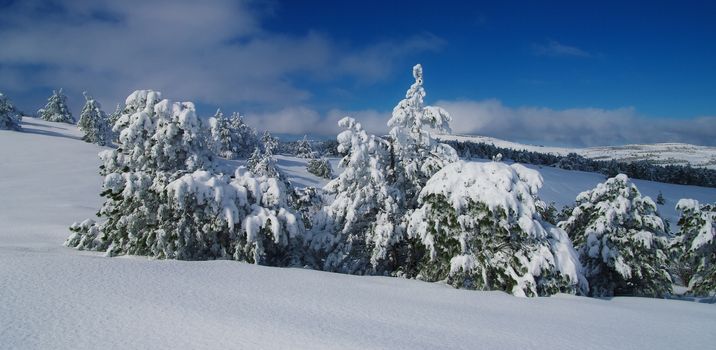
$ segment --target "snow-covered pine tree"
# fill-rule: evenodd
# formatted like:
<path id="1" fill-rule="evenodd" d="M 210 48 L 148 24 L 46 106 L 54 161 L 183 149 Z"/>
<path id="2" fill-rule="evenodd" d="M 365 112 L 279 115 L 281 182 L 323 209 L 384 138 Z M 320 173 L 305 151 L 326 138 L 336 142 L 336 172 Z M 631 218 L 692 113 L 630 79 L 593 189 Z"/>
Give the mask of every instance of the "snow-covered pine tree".
<path id="1" fill-rule="evenodd" d="M 110 126 L 113 126 L 116 121 L 117 121 L 122 114 L 123 111 L 123 107 L 119 104 L 117 104 L 114 112 L 112 112 L 109 116 L 108 114 L 108 118 Z"/>
<path id="2" fill-rule="evenodd" d="M 297 146 L 296 155 L 298 158 L 313 159 L 315 158 L 315 155 L 309 142 L 306 135 L 304 135 L 303 140 L 299 141 Z"/>
<path id="3" fill-rule="evenodd" d="M 678 222 L 680 229 L 675 245 L 681 254 L 679 261 L 682 269 L 688 270 L 688 275 L 685 279 L 691 293 L 704 296 L 716 294 L 716 204 L 707 204 L 701 205 L 698 201 L 691 199 L 680 199 L 675 208 L 682 213 Z"/>
<path id="4" fill-rule="evenodd" d="M 138 112 L 144 112 L 150 119 L 154 114 L 154 107 L 162 98 L 160 92 L 151 90 L 136 90 L 125 99 L 124 106 L 118 116 L 113 116 L 112 127 L 112 131 L 115 136 L 118 143 L 123 143 L 120 138 L 123 130 L 129 126 L 133 115 Z"/>
<path id="5" fill-rule="evenodd" d="M 219 108 L 210 120 L 211 132 L 211 144 L 216 153 L 220 156 L 228 159 L 232 159 L 236 157 L 236 146 L 234 143 L 233 131 L 230 124 L 230 121 Z"/>
<path id="6" fill-rule="evenodd" d="M 256 130 L 246 124 L 243 117 L 238 113 L 232 113 L 230 119 L 230 123 L 233 134 L 236 138 L 234 141 L 235 146 L 235 152 L 238 157 L 245 158 L 251 155 L 253 150 L 259 145 Z"/>
<path id="7" fill-rule="evenodd" d="M 7 98 L 4 94 L 0 93 L 0 129 L 11 130 L 20 130 L 21 126 L 20 121 L 21 121 L 20 116 L 12 102 Z"/>
<path id="8" fill-rule="evenodd" d="M 340 162 L 344 170 L 339 176 L 324 187 L 326 193 L 335 197 L 334 201 L 324 207 L 314 220 L 314 236 L 312 246 L 319 256 L 317 261 L 324 260 L 322 268 L 326 270 L 353 274 L 390 273 L 394 268 L 387 260 L 388 251 L 393 243 L 393 223 L 399 220 L 393 216 L 400 212 L 395 200 L 399 195 L 388 182 L 389 143 L 373 135 L 368 135 L 353 118 L 346 117 L 338 122 L 345 130 L 338 135 L 338 151 L 347 155 Z"/>
<path id="9" fill-rule="evenodd" d="M 54 122 L 61 122 L 73 124 L 76 123 L 71 113 L 67 104 L 67 97 L 63 93 L 63 89 L 54 90 L 52 95 L 48 99 L 46 106 L 38 111 L 38 113 L 43 120 Z"/>
<path id="10" fill-rule="evenodd" d="M 90 143 L 95 143 L 103 146 L 109 144 L 111 141 L 112 136 L 109 121 L 107 116 L 101 109 L 99 102 L 94 99 L 85 92 L 83 92 L 86 102 L 81 112 L 80 118 L 78 122 L 78 128 L 84 133 L 83 140 Z"/>
<path id="11" fill-rule="evenodd" d="M 254 169 L 260 161 L 262 157 L 262 154 L 260 149 L 257 145 L 249 158 L 247 159 L 246 166 L 248 170 Z"/>
<path id="12" fill-rule="evenodd" d="M 671 279 L 667 264 L 667 255 L 668 237 L 664 225 L 651 198 L 642 196 L 635 185 L 631 183 L 626 175 L 620 174 L 590 190 L 583 192 L 576 199 L 577 205 L 568 219 L 557 225 L 569 233 L 580 256 L 590 288 L 590 295 L 597 296 L 630 295 L 659 297 L 671 292 Z"/>
<path id="13" fill-rule="evenodd" d="M 333 171 L 330 163 L 326 158 L 320 157 L 322 158 L 313 158 L 308 160 L 306 168 L 308 172 L 319 177 L 330 179 L 333 177 Z"/>
<path id="14" fill-rule="evenodd" d="M 408 227 L 408 235 L 419 240 L 422 253 L 417 264 L 417 277 L 429 281 L 445 280 L 454 287 L 484 290 L 502 290 L 517 296 L 551 295 L 559 292 L 584 294 L 588 288 L 582 272 L 578 257 L 566 232 L 543 221 L 538 210 L 540 204 L 535 195 L 542 184 L 542 178 L 538 172 L 518 164 L 508 165 L 499 162 L 473 163 L 460 161 L 446 166 L 431 178 L 421 192 L 420 199 L 421 206 L 412 213 Z"/>
<path id="15" fill-rule="evenodd" d="M 263 134 L 260 141 L 263 149 L 263 153 L 272 156 L 274 155 L 276 150 L 277 150 L 278 144 L 278 139 L 272 136 L 270 132 L 267 129 Z"/>
<path id="16" fill-rule="evenodd" d="M 119 136 L 121 144 L 117 149 L 101 152 L 101 174 L 105 176 L 102 195 L 107 199 L 98 213 L 104 222 L 95 224 L 89 221 L 71 226 L 72 234 L 64 244 L 71 247 L 103 251 L 110 255 L 136 254 L 161 258 L 198 259 L 229 258 L 262 264 L 281 265 L 289 262 L 291 242 L 300 238 L 303 226 L 286 203 L 286 191 L 276 179 L 255 176 L 243 168 L 238 168 L 233 178 L 214 172 L 213 153 L 204 146 L 202 132 L 206 127 L 196 115 L 193 104 L 187 102 L 173 103 L 167 100 L 146 103 L 148 95 L 159 93 L 138 91 L 129 96 L 127 105 L 135 106 L 136 110 L 130 115 L 122 115 L 117 122 L 124 125 Z M 143 97 L 145 105 L 140 109 L 137 97 Z"/>
<path id="17" fill-rule="evenodd" d="M 395 159 L 391 164 L 395 185 L 404 193 L 405 205 L 407 209 L 416 208 L 419 192 L 430 177 L 446 165 L 459 160 L 456 151 L 449 146 L 435 141 L 431 135 L 430 131 L 450 132 L 449 122 L 452 120 L 447 111 L 439 107 L 425 106 L 424 99 L 426 95 L 423 85 L 423 72 L 421 64 L 413 66 L 413 76 L 415 81 L 408 90 L 404 99 L 399 102 L 394 109 L 388 124 L 392 141 L 391 150 Z"/>
<path id="18" fill-rule="evenodd" d="M 338 135 L 339 152 L 347 152 L 341 163 L 345 171 L 325 187 L 326 192 L 336 195 L 336 201 L 325 209 L 325 214 L 334 225 L 328 225 L 328 230 L 334 229 L 334 251 L 329 254 L 324 267 L 330 270 L 357 273 L 403 274 L 404 266 L 414 259 L 412 243 L 405 240 L 405 229 L 410 212 L 416 208 L 420 190 L 430 177 L 444 166 L 458 159 L 456 152 L 449 146 L 435 142 L 429 130 L 449 131 L 450 117 L 446 111 L 438 107 L 424 106 L 424 96 L 422 66 L 416 65 L 413 69 L 414 82 L 406 94 L 405 98 L 398 103 L 388 124 L 391 129 L 389 140 L 369 135 L 352 118 L 345 118 L 339 123 L 347 130 Z"/>

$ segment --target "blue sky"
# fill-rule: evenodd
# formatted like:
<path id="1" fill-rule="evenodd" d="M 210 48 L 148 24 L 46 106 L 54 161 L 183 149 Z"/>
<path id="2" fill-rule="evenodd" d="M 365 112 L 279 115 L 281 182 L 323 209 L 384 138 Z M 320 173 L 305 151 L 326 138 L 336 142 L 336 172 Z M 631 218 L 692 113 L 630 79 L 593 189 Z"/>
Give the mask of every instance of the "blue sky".
<path id="1" fill-rule="evenodd" d="M 416 63 L 423 63 L 428 103 L 442 105 L 454 116 L 453 128 L 457 133 L 486 135 L 531 143 L 582 146 L 647 142 L 686 142 L 716 146 L 716 2 L 581 2 L 337 1 L 287 1 L 283 2 L 213 1 L 202 3 L 191 1 L 70 1 L 0 1 L 0 88 L 27 112 L 40 108 L 51 89 L 64 86 L 76 114 L 81 109 L 81 90 L 87 90 L 110 110 L 134 89 L 149 88 L 161 90 L 166 98 L 195 101 L 200 113 L 208 116 L 219 105 L 225 112 L 239 111 L 259 128 L 300 135 L 305 133 L 328 137 L 337 133 L 336 119 L 351 114 L 376 133 L 384 132 L 389 113 L 411 83 L 411 66 Z"/>

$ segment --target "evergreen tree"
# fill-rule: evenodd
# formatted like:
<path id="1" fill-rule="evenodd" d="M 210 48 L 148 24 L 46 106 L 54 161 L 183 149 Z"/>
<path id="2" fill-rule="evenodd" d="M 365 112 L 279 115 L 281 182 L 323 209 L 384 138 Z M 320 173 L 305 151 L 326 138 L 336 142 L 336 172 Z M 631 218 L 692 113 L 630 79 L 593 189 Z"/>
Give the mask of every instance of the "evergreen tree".
<path id="1" fill-rule="evenodd" d="M 656 201 L 657 204 L 660 205 L 664 205 L 665 203 L 665 199 L 661 191 L 659 191 Z"/>
<path id="2" fill-rule="evenodd" d="M 517 164 L 509 165 L 502 163 L 472 163 L 458 162 L 446 166 L 428 181 L 420 196 L 421 207 L 412 213 L 408 229 L 409 237 L 418 239 L 422 249 L 422 255 L 417 262 L 417 277 L 429 281 L 445 280 L 454 287 L 484 290 L 501 290 L 520 296 L 552 295 L 559 292 L 574 293 L 585 293 L 587 287 L 576 252 L 565 232 L 543 221 L 537 207 L 545 205 L 536 199 L 536 193 L 542 185 L 542 178 L 538 172 Z"/>
<path id="3" fill-rule="evenodd" d="M 215 115 L 210 119 L 211 133 L 211 139 L 212 147 L 219 156 L 229 159 L 235 158 L 236 154 L 236 146 L 232 135 L 233 131 L 230 125 L 229 119 L 224 116 L 220 109 L 217 109 Z"/>
<path id="4" fill-rule="evenodd" d="M 671 292 L 671 280 L 667 265 L 667 257 L 666 252 L 668 240 L 663 221 L 659 216 L 654 202 L 648 197 L 642 197 L 636 186 L 631 183 L 626 175 L 620 174 L 598 185 L 595 189 L 581 193 L 576 199 L 577 205 L 568 219 L 557 225 L 568 232 L 580 255 L 580 259 L 585 268 L 585 274 L 589 282 L 591 295 L 596 296 L 631 295 L 659 297 Z"/>
<path id="5" fill-rule="evenodd" d="M 233 113 L 230 118 L 230 125 L 232 130 L 232 134 L 236 137 L 233 142 L 235 145 L 235 152 L 237 156 L 243 158 L 248 157 L 251 153 L 258 145 L 258 140 L 256 132 L 253 128 L 246 124 L 243 117 L 237 113 Z"/>
<path id="6" fill-rule="evenodd" d="M 425 106 L 423 100 L 424 96 L 422 66 L 416 65 L 413 69 L 414 82 L 406 94 L 405 98 L 398 103 L 388 124 L 391 129 L 389 139 L 384 139 L 367 134 L 357 122 L 351 118 L 341 120 L 340 125 L 347 129 L 338 136 L 338 152 L 347 154 L 340 163 L 346 170 L 326 186 L 325 191 L 336 196 L 336 201 L 326 208 L 327 230 L 334 232 L 333 249 L 326 259 L 325 269 L 355 273 L 401 274 L 406 261 L 414 261 L 415 247 L 405 238 L 405 229 L 410 212 L 417 207 L 420 190 L 430 177 L 445 165 L 458 159 L 455 151 L 449 146 L 435 142 L 429 130 L 449 131 L 450 118 L 447 112 L 438 107 Z"/>
<path id="7" fill-rule="evenodd" d="M 272 156 L 274 155 L 276 150 L 277 150 L 278 144 L 278 139 L 272 136 L 270 132 L 268 131 L 264 131 L 264 133 L 261 138 L 261 143 L 263 150 L 264 154 L 266 154 Z"/>
<path id="8" fill-rule="evenodd" d="M 145 113 L 152 117 L 155 104 L 162 100 L 161 93 L 157 91 L 149 90 L 136 90 L 126 98 L 124 106 L 118 116 L 113 116 L 112 131 L 118 143 L 124 143 L 121 139 L 123 130 L 129 126 L 133 120 L 139 118 L 139 116 L 135 116 L 136 113 Z M 130 136 L 129 134 L 125 136 Z"/>
<path id="9" fill-rule="evenodd" d="M 681 212 L 679 223 L 680 230 L 675 245 L 680 255 L 679 261 L 681 269 L 688 271 L 683 278 L 685 283 L 688 283 L 689 291 L 697 295 L 713 295 L 716 291 L 716 204 L 708 204 L 700 205 L 698 201 L 691 199 L 681 199 L 675 208 Z"/>
<path id="10" fill-rule="evenodd" d="M 67 104 L 67 97 L 63 93 L 62 89 L 54 90 L 52 95 L 48 99 L 46 106 L 38 111 L 38 113 L 43 120 L 54 122 L 61 122 L 73 124 L 76 123 L 71 113 Z"/>
<path id="11" fill-rule="evenodd" d="M 0 129 L 13 130 L 21 130 L 21 124 L 20 126 L 21 119 L 20 115 L 13 104 L 4 94 L 0 93 Z"/>
<path id="12" fill-rule="evenodd" d="M 415 81 L 408 90 L 404 99 L 399 102 L 394 109 L 388 124 L 392 141 L 391 146 L 391 152 L 394 159 L 390 164 L 396 186 L 404 193 L 405 203 L 405 208 L 414 208 L 417 203 L 418 193 L 429 178 L 447 164 L 458 161 L 457 153 L 449 146 L 435 141 L 430 134 L 431 130 L 442 132 L 450 132 L 449 122 L 452 120 L 447 111 L 439 107 L 425 106 L 424 99 L 426 95 L 423 85 L 423 75 L 422 66 L 419 64 L 413 67 L 413 76 Z"/>
<path id="13" fill-rule="evenodd" d="M 322 158 L 314 158 L 309 160 L 306 167 L 308 172 L 319 177 L 330 179 L 333 177 L 333 171 L 330 163 L 327 159 L 320 157 Z"/>
<path id="14" fill-rule="evenodd" d="M 95 143 L 103 146 L 109 144 L 112 137 L 108 118 L 105 113 L 101 110 L 101 105 L 85 92 L 83 94 L 86 100 L 86 102 L 81 112 L 80 118 L 78 122 L 78 128 L 84 133 L 83 140 L 90 143 Z"/>
<path id="15" fill-rule="evenodd" d="M 108 255 L 137 254 L 160 258 L 193 259 L 228 258 L 255 263 L 273 265 L 285 265 L 291 261 L 291 241 L 301 240 L 302 227 L 299 220 L 287 204 L 287 190 L 275 179 L 255 176 L 241 166 L 232 177 L 215 172 L 213 153 L 205 147 L 201 132 L 207 128 L 196 115 L 193 104 L 187 102 L 175 103 L 165 100 L 154 103 L 149 95 L 159 96 L 155 92 L 137 91 L 128 98 L 127 106 L 134 106 L 119 118 L 117 124 L 124 124 L 119 137 L 121 143 L 117 149 L 101 152 L 104 181 L 102 196 L 107 198 L 99 213 L 103 223 L 88 221 L 71 226 L 72 234 L 64 244 L 75 248 L 105 251 Z"/>
<path id="16" fill-rule="evenodd" d="M 325 207 L 314 220 L 314 228 L 315 234 L 312 245 L 324 262 L 322 268 L 326 270 L 354 274 L 383 273 L 390 270 L 385 263 L 389 249 L 392 244 L 393 216 L 399 211 L 394 198 L 399 196 L 387 181 L 387 164 L 390 145 L 384 140 L 373 135 L 368 135 L 354 119 L 347 117 L 338 122 L 345 130 L 338 135 L 338 151 L 347 155 L 341 159 L 342 173 L 323 188 L 328 195 L 335 196 L 335 200 Z"/>
<path id="17" fill-rule="evenodd" d="M 308 140 L 306 135 L 304 135 L 303 139 L 298 143 L 297 147 L 296 156 L 300 158 L 313 159 L 315 158 L 315 156 L 311 146 Z"/>
<path id="18" fill-rule="evenodd" d="M 247 161 L 246 166 L 250 171 L 253 171 L 257 165 L 261 160 L 262 156 L 262 154 L 259 148 L 260 147 L 256 147 Z"/>

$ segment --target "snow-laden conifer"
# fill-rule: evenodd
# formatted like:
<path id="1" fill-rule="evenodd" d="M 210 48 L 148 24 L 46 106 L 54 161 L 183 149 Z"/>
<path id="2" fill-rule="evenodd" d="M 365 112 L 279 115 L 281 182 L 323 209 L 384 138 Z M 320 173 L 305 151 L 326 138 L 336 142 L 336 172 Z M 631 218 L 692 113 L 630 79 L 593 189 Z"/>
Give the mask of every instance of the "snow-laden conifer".
<path id="1" fill-rule="evenodd" d="M 448 112 L 439 107 L 424 105 L 424 99 L 426 95 L 423 85 L 423 72 L 421 64 L 413 66 L 413 76 L 415 80 L 406 93 L 405 99 L 401 100 L 393 110 L 392 117 L 388 122 L 392 143 L 391 151 L 395 160 L 391 165 L 396 186 L 404 192 L 407 208 L 414 207 L 417 201 L 418 194 L 429 178 L 447 164 L 457 161 L 458 157 L 456 152 L 450 146 L 437 142 L 431 135 L 431 131 L 449 133 L 451 117 Z"/>
<path id="2" fill-rule="evenodd" d="M 663 296 L 671 291 L 671 279 L 667 264 L 667 255 L 668 237 L 664 225 L 651 198 L 642 196 L 635 185 L 630 182 L 626 175 L 619 174 L 591 190 L 580 193 L 576 199 L 577 205 L 567 220 L 560 222 L 558 226 L 568 232 L 580 256 L 590 288 L 590 295 L 597 296 L 629 295 L 646 296 Z"/>
<path id="3" fill-rule="evenodd" d="M 228 119 L 219 108 L 210 120 L 211 132 L 211 142 L 217 154 L 222 157 L 229 159 L 233 159 L 235 157 L 236 151 L 232 136 L 232 132 L 229 119 Z"/>
<path id="4" fill-rule="evenodd" d="M 299 140 L 296 151 L 296 156 L 300 158 L 313 159 L 315 158 L 315 154 L 308 140 L 306 135 L 305 134 L 303 138 L 300 142 Z"/>
<path id="5" fill-rule="evenodd" d="M 716 204 L 701 204 L 697 201 L 692 199 L 680 199 L 675 208 L 682 213 L 678 222 L 680 229 L 675 245 L 680 253 L 680 263 L 682 267 L 688 270 L 688 276 L 684 282 L 688 284 L 690 292 L 704 296 L 716 293 Z"/>
<path id="6" fill-rule="evenodd" d="M 21 128 L 20 122 L 21 118 L 18 112 L 13 104 L 4 94 L 0 93 L 0 129 L 11 130 L 20 130 Z"/>
<path id="7" fill-rule="evenodd" d="M 389 138 L 385 139 L 367 134 L 355 120 L 348 118 L 341 120 L 340 125 L 347 129 L 338 136 L 339 151 L 347 154 L 340 163 L 346 169 L 325 187 L 326 192 L 336 195 L 336 200 L 323 211 L 329 223 L 325 228 L 333 232 L 334 238 L 331 242 L 333 251 L 327 255 L 325 269 L 353 273 L 402 274 L 405 265 L 414 259 L 415 249 L 405 236 L 405 229 L 410 212 L 416 208 L 420 190 L 430 177 L 444 166 L 458 159 L 455 151 L 449 146 L 436 142 L 430 134 L 430 130 L 449 131 L 450 116 L 443 109 L 424 105 L 424 96 L 422 66 L 416 65 L 413 69 L 414 82 L 407 92 L 405 98 L 398 103 L 388 124 L 391 129 Z"/>
<path id="8" fill-rule="evenodd" d="M 196 115 L 193 104 L 188 102 L 154 101 L 155 92 L 137 91 L 128 98 L 126 111 L 135 110 L 121 116 L 117 122 L 120 144 L 118 149 L 101 152 L 104 180 L 102 196 L 107 199 L 98 213 L 103 221 L 95 224 L 88 221 L 71 226 L 72 233 L 65 245 L 78 248 L 104 251 L 109 255 L 137 254 L 160 258 L 193 259 L 227 258 L 263 264 L 280 265 L 288 263 L 291 257 L 291 240 L 301 240 L 302 224 L 287 204 L 287 191 L 277 179 L 254 175 L 241 166 L 232 177 L 215 172 L 213 153 L 205 147 L 202 132 L 208 128 Z"/>
<path id="9" fill-rule="evenodd" d="M 278 139 L 272 136 L 269 131 L 264 131 L 264 132 L 260 140 L 263 151 L 263 153 L 273 157 L 278 147 Z"/>
<path id="10" fill-rule="evenodd" d="M 47 121 L 56 122 L 61 122 L 73 124 L 76 123 L 71 113 L 67 104 L 67 98 L 63 93 L 63 89 L 53 90 L 53 94 L 48 99 L 46 106 L 38 111 L 40 118 Z"/>
<path id="11" fill-rule="evenodd" d="M 99 102 L 94 99 L 85 92 L 83 94 L 86 100 L 86 102 L 81 112 L 80 118 L 78 122 L 78 128 L 84 133 L 83 140 L 90 143 L 95 143 L 103 146 L 111 143 L 112 135 L 108 117 L 101 109 Z"/>
<path id="12" fill-rule="evenodd" d="M 219 155 L 225 158 L 230 159 L 246 157 L 250 155 L 252 150 L 257 146 L 257 141 L 256 132 L 243 121 L 243 117 L 236 113 L 234 113 L 228 118 L 218 109 L 215 116 L 210 119 L 211 129 L 211 140 L 214 148 Z"/>
<path id="13" fill-rule="evenodd" d="M 329 179 L 333 178 L 333 171 L 330 163 L 326 158 L 320 157 L 322 158 L 313 158 L 308 160 L 306 167 L 307 171 L 312 174 L 319 177 Z"/>
<path id="14" fill-rule="evenodd" d="M 539 214 L 538 207 L 543 204 L 536 199 L 536 195 L 543 182 L 538 172 L 517 164 L 509 165 L 497 162 L 483 163 L 467 163 L 462 161 L 445 166 L 429 180 L 420 195 L 420 207 L 412 213 L 407 235 L 418 240 L 422 249 L 422 255 L 416 263 L 417 277 L 429 281 L 445 280 L 454 287 L 484 290 L 502 290 L 518 296 L 548 295 L 560 292 L 573 293 L 584 293 L 588 288 L 576 253 L 567 235 L 564 231 L 545 222 Z"/>
<path id="15" fill-rule="evenodd" d="M 313 241 L 314 249 L 325 252 L 326 256 L 322 267 L 326 270 L 357 274 L 390 272 L 392 268 L 388 262 L 388 252 L 393 243 L 395 215 L 400 212 L 395 199 L 399 196 L 389 183 L 387 177 L 389 145 L 385 140 L 365 132 L 360 124 L 351 118 L 347 117 L 338 122 L 345 130 L 338 135 L 338 151 L 346 154 L 341 161 L 342 173 L 324 187 L 324 191 L 335 198 L 317 217 L 314 223 L 314 230 L 317 234 Z"/>

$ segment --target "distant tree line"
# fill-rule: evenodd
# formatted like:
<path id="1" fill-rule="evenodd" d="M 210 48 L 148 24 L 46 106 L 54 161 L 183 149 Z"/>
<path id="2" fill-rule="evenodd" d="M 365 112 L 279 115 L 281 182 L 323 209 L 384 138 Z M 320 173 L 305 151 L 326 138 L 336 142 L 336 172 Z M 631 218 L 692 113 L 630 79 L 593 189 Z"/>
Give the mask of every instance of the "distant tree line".
<path id="1" fill-rule="evenodd" d="M 621 173 L 633 178 L 667 183 L 710 187 L 716 187 L 716 170 L 678 165 L 658 165 L 645 160 L 630 162 L 620 162 L 613 160 L 597 160 L 589 159 L 575 153 L 570 153 L 564 156 L 552 154 L 498 147 L 490 144 L 465 141 L 447 141 L 446 143 L 453 147 L 462 158 L 476 157 L 490 159 L 499 154 L 505 159 L 509 159 L 519 163 L 549 166 L 569 170 L 576 170 L 590 172 L 597 172 L 612 178 Z"/>

